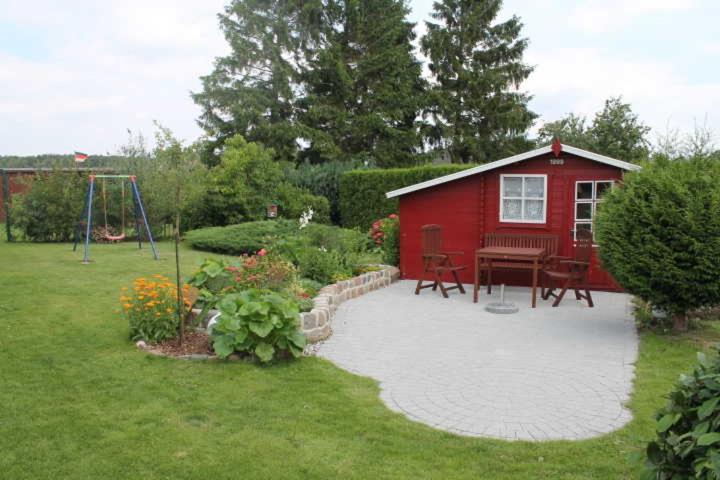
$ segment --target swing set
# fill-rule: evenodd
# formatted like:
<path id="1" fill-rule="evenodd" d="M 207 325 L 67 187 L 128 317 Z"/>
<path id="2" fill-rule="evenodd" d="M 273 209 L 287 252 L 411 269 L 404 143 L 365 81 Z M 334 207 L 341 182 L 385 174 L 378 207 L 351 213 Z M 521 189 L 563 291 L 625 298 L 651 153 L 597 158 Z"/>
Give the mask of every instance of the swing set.
<path id="1" fill-rule="evenodd" d="M 142 249 L 142 234 L 143 226 L 148 240 L 151 246 L 155 260 L 159 259 L 156 247 L 141 198 L 135 175 L 89 175 L 89 183 L 86 195 L 84 209 L 76 230 L 73 251 L 75 251 L 84 234 L 84 249 L 83 264 L 89 263 L 89 246 L 92 235 L 93 201 L 95 190 L 96 179 L 100 179 L 101 183 L 104 229 L 101 235 L 102 239 L 112 243 L 124 240 L 126 236 L 126 226 L 125 209 L 126 193 L 125 182 L 129 179 L 134 207 L 135 217 L 135 227 L 138 243 L 138 248 Z M 106 180 L 117 180 L 121 180 L 121 229 L 117 235 L 113 235 L 110 229 L 108 219 Z"/>

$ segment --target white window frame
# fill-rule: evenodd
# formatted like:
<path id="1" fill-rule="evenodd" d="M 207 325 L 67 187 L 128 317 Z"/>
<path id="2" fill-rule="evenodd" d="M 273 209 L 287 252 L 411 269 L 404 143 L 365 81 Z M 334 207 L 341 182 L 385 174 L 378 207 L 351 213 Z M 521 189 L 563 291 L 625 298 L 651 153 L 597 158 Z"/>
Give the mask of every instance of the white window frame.
<path id="1" fill-rule="evenodd" d="M 507 223 L 542 224 L 546 224 L 547 212 L 547 201 L 548 197 L 547 182 L 547 174 L 500 174 L 500 190 L 499 194 L 500 198 L 499 215 L 500 222 Z M 543 178 L 543 197 L 524 197 L 525 185 L 524 178 Z M 543 200 L 542 220 L 533 220 L 525 219 L 525 202 L 528 200 Z M 523 178 L 520 197 L 504 197 L 504 184 L 506 178 Z M 521 214 L 523 218 L 519 219 L 509 219 L 505 218 L 504 205 L 504 200 L 521 200 Z"/>
<path id="2" fill-rule="evenodd" d="M 604 200 L 597 198 L 597 183 L 610 183 L 610 189 L 614 188 L 616 180 L 610 179 L 603 179 L 601 180 L 577 180 L 575 183 L 575 188 L 573 194 L 573 210 L 574 208 L 573 237 L 574 241 L 577 241 L 578 224 L 590 224 L 590 232 L 594 234 L 594 224 L 597 206 Z M 578 184 L 588 183 L 592 184 L 592 191 L 591 198 L 585 199 L 577 199 Z M 591 204 L 591 219 L 578 219 L 578 204 Z"/>

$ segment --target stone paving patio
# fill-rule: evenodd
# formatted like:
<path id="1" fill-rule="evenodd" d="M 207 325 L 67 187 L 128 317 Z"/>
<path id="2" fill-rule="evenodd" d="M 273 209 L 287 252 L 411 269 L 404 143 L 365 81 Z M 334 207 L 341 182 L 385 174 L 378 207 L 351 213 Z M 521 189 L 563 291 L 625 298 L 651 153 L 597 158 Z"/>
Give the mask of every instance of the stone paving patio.
<path id="1" fill-rule="evenodd" d="M 517 287 L 506 288 L 506 298 L 519 304 L 520 312 L 510 315 L 489 314 L 483 308 L 486 303 L 500 300 L 497 291 L 490 298 L 482 291 L 478 304 L 472 304 L 472 289 L 465 296 L 453 290 L 450 299 L 443 299 L 439 293 L 426 290 L 419 296 L 413 295 L 414 281 L 400 281 L 388 287 L 344 303 L 338 309 L 333 325 L 334 334 L 318 348 L 318 354 L 346 370 L 379 380 L 382 399 L 389 408 L 402 413 L 411 419 L 457 434 L 515 440 L 583 439 L 598 436 L 621 427 L 631 419 L 631 414 L 624 406 L 631 392 L 638 343 L 630 308 L 630 296 L 593 291 L 596 307 L 589 308 L 569 295 L 558 308 L 552 308 L 549 301 L 538 300 L 538 308 L 531 310 L 529 289 Z"/>

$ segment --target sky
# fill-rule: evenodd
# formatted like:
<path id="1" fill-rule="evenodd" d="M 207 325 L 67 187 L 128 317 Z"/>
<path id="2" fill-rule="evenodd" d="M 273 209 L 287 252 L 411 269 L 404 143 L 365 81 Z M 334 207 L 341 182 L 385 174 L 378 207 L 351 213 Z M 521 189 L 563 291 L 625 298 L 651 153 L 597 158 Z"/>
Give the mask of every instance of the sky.
<path id="1" fill-rule="evenodd" d="M 96 154 L 115 153 L 128 139 L 128 129 L 152 138 L 154 120 L 171 129 L 177 136 L 191 142 L 203 133 L 195 123 L 200 111 L 190 98 L 190 92 L 200 90 L 200 77 L 211 72 L 214 59 L 230 52 L 217 24 L 217 17 L 227 0 L 108 0 L 101 2 L 86 0 L 0 0 L 0 155 L 28 155 L 80 151 Z M 690 132 L 696 124 L 705 125 L 720 133 L 720 40 L 715 23 L 720 16 L 720 3 L 715 0 L 506 0 L 498 21 L 517 15 L 524 24 L 523 34 L 530 42 L 524 61 L 536 68 L 522 88 L 533 96 L 529 107 L 541 116 L 533 130 L 570 112 L 592 117 L 608 97 L 621 95 L 653 130 L 652 138 L 673 129 Z M 421 35 L 432 8 L 432 0 L 411 0 L 411 20 L 418 23 L 416 29 Z"/>

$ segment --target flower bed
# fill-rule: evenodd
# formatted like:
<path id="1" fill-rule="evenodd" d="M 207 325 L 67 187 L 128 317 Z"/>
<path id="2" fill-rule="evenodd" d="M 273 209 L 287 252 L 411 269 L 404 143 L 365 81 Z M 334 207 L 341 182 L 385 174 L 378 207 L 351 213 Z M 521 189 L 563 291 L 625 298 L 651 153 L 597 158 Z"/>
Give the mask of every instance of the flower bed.
<path id="1" fill-rule="evenodd" d="M 396 267 L 388 266 L 380 266 L 379 270 L 365 273 L 358 276 L 323 287 L 318 295 L 313 298 L 313 307 L 311 311 L 300 313 L 302 331 L 310 344 L 329 338 L 332 332 L 332 321 L 339 305 L 346 301 L 387 286 L 399 279 L 400 272 Z M 141 349 L 151 354 L 163 356 L 172 356 L 178 358 L 190 360 L 211 360 L 220 358 L 215 354 L 206 352 L 195 352 L 174 348 L 172 344 L 152 345 L 140 341 L 135 344 Z M 207 322 L 218 312 L 212 309 L 204 318 L 200 320 L 203 330 L 207 330 Z M 240 360 L 246 357 L 236 354 L 226 357 L 230 360 Z M 198 316 L 202 311 L 194 308 L 193 313 Z M 198 344 L 202 343 L 199 339 Z"/>

